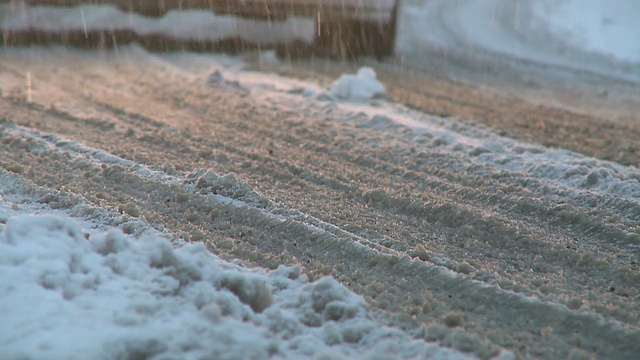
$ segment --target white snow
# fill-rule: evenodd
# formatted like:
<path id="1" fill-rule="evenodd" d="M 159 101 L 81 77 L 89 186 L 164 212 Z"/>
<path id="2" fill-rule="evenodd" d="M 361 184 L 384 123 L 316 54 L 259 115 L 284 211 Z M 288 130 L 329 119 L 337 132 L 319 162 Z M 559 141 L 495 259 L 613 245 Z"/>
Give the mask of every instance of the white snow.
<path id="1" fill-rule="evenodd" d="M 134 356 L 196 358 L 298 358 L 324 355 L 347 358 L 386 355 L 392 358 L 418 358 L 428 355 L 438 359 L 464 359 L 469 355 L 414 339 L 402 331 L 382 326 L 371 317 L 363 300 L 332 279 L 326 277 L 310 284 L 297 267 L 274 270 L 247 269 L 221 261 L 198 244 L 171 247 L 171 239 L 163 238 L 142 222 L 133 236 L 125 236 L 112 226 L 121 226 L 123 219 L 107 212 L 89 219 L 83 217 L 85 204 L 79 204 L 66 211 L 54 211 L 32 198 L 7 175 L 0 178 L 0 278 L 0 308 L 7 309 L 0 324 L 0 346 L 8 358 L 114 358 Z M 332 102 L 334 120 L 353 124 L 362 131 L 393 132 L 396 137 L 416 145 L 419 151 L 453 153 L 470 164 L 481 164 L 486 171 L 509 171 L 526 173 L 555 187 L 562 187 L 623 197 L 638 202 L 640 198 L 640 173 L 635 169 L 597 160 L 563 150 L 553 150 L 504 138 L 485 130 L 463 125 L 454 119 L 444 119 L 424 114 L 384 101 L 374 102 Z M 232 83 L 258 101 L 277 102 L 280 107 L 311 111 L 322 101 L 307 95 L 322 88 L 315 82 L 295 80 L 257 72 L 231 70 L 217 63 L 216 56 L 206 56 L 214 71 L 206 81 L 216 86 Z M 177 184 L 185 182 L 179 178 L 51 134 L 44 134 L 15 125 L 4 124 L 3 135 L 31 138 L 32 151 L 57 148 L 71 161 L 77 159 L 132 168 L 142 176 Z M 242 185 L 233 177 L 204 173 L 199 178 L 236 188 Z M 236 201 L 241 207 L 256 200 L 247 187 L 244 197 Z M 359 72 L 367 82 L 373 80 L 374 70 L 364 69 Z M 181 58 L 189 59 L 200 55 L 179 55 L 171 61 L 179 68 Z M 350 85 L 357 87 L 358 82 L 352 79 Z"/>
<path id="2" fill-rule="evenodd" d="M 281 267 L 276 270 L 248 269 L 219 260 L 199 244 L 180 245 L 143 224 L 135 236 L 125 236 L 118 229 L 118 215 L 105 213 L 91 219 L 83 218 L 80 212 L 53 210 L 29 197 L 10 177 L 0 177 L 0 310 L 0 350 L 6 359 L 32 358 L 67 359 L 148 357 L 153 358 L 283 358 L 294 359 L 325 356 L 329 358 L 405 358 L 466 359 L 469 355 L 414 339 L 400 330 L 382 326 L 373 319 L 362 299 L 329 277 L 310 283 L 297 267 Z M 553 150 L 504 138 L 485 130 L 465 126 L 453 119 L 442 119 L 382 101 L 371 106 L 366 100 L 383 96 L 386 91 L 371 68 L 361 68 L 356 75 L 344 74 L 327 91 L 342 102 L 335 103 L 337 121 L 354 122 L 361 131 L 394 132 L 428 156 L 429 152 L 455 153 L 467 163 L 483 165 L 487 171 L 522 172 L 556 187 L 595 192 L 640 202 L 640 170 L 560 150 Z M 640 62 L 639 26 L 633 14 L 639 14 L 638 2 L 618 0 L 602 4 L 598 1 L 574 0 L 556 2 L 546 1 L 532 2 L 526 13 L 554 39 L 561 40 L 569 46 L 631 62 Z M 9 16 L 8 5 L 2 5 L 0 21 L 5 28 L 22 28 L 37 24 L 44 29 L 131 26 L 142 33 L 160 31 L 170 24 L 187 24 L 175 28 L 175 36 L 235 33 L 240 21 L 197 12 L 171 13 L 163 20 L 147 20 L 106 6 L 80 6 L 65 14 L 63 10 L 41 7 L 19 10 L 16 17 Z M 450 1 L 463 9 L 445 16 L 459 30 L 466 42 L 476 41 L 494 50 L 545 61 L 561 59 L 562 55 L 548 52 L 538 56 L 520 37 L 485 24 L 504 1 L 480 0 L 473 2 Z M 310 96 L 323 90 L 319 84 L 252 72 L 233 72 L 214 67 L 209 83 L 248 90 L 251 96 L 297 110 L 314 108 L 320 100 Z M 422 41 L 448 47 L 454 39 L 439 30 L 430 31 L 429 17 L 443 2 L 423 2 L 405 7 L 406 22 L 399 40 L 401 52 Z M 277 36 L 300 36 L 307 39 L 309 34 L 293 31 L 299 24 L 296 19 L 283 25 Z M 108 163 L 124 161 L 109 154 L 90 151 L 97 161 Z M 71 142 L 61 148 L 77 156 L 84 155 L 82 145 Z M 262 28 L 244 24 L 250 33 L 265 41 Z M 7 132 L 37 137 L 18 127 L 4 127 Z M 138 170 L 149 177 L 166 176 L 141 166 Z M 121 163 L 135 168 L 135 162 Z"/>
<path id="3" fill-rule="evenodd" d="M 414 340 L 404 332 L 382 326 L 371 319 L 364 301 L 330 277 L 310 283 L 297 267 L 280 267 L 274 271 L 250 270 L 224 262 L 210 254 L 201 244 L 189 244 L 174 250 L 166 239 L 155 236 L 134 239 L 114 230 L 85 238 L 84 231 L 77 222 L 67 217 L 47 215 L 15 215 L 4 198 L 0 205 L 3 222 L 0 233 L 0 307 L 3 311 L 3 320 L 0 324 L 0 344 L 4 359 L 35 358 L 57 359 L 174 358 L 256 359 L 277 358 L 296 359 L 315 356 L 334 358 L 374 357 L 405 358 L 466 359 L 466 355 L 453 350 Z"/>
<path id="4" fill-rule="evenodd" d="M 336 98 L 341 100 L 360 101 L 384 97 L 386 94 L 385 87 L 377 79 L 375 71 L 369 67 L 362 67 L 357 72 L 357 74 L 344 74 L 332 84 L 330 94 Z"/>
<path id="5" fill-rule="evenodd" d="M 126 236 L 119 230 L 127 221 L 121 215 L 98 209 L 82 200 L 53 211 L 37 191 L 21 182 L 18 176 L 0 171 L 0 293 L 0 309 L 7 309 L 0 324 L 0 346 L 6 359 L 37 358 L 57 359 L 174 358 L 258 359 L 343 358 L 472 359 L 470 355 L 448 348 L 414 339 L 406 333 L 377 323 L 370 315 L 364 300 L 330 277 L 310 283 L 298 266 L 284 267 L 268 272 L 262 269 L 249 269 L 222 261 L 207 251 L 202 244 L 188 244 L 164 237 L 143 222 L 137 222 L 135 235 Z M 30 138 L 31 150 L 35 152 L 57 148 L 65 153 L 70 161 L 82 159 L 98 166 L 102 163 L 135 169 L 140 176 L 178 184 L 186 181 L 150 168 L 51 134 L 43 134 L 14 125 L 5 125 L 3 134 Z M 221 177 L 207 171 L 200 179 L 242 190 L 233 175 Z M 234 202 L 240 207 L 247 206 L 252 200 L 249 194 Z M 230 200 L 222 195 L 213 195 L 227 204 Z M 500 358 L 509 359 L 510 353 L 503 350 Z M 55 199 L 65 195 L 50 193 Z"/>
<path id="6" fill-rule="evenodd" d="M 640 12 L 640 3 L 633 0 L 619 0 L 604 2 L 593 0 L 576 0 L 558 1 L 548 0 L 526 1 L 496 0 L 437 0 L 429 1 L 415 0 L 405 2 L 400 11 L 396 51 L 399 57 L 418 65 L 429 61 L 422 55 L 427 49 L 447 55 L 461 52 L 465 56 L 491 61 L 498 58 L 509 57 L 517 62 L 546 64 L 608 75 L 640 83 L 640 41 L 636 40 L 640 32 L 640 23 L 636 21 Z"/>
<path id="7" fill-rule="evenodd" d="M 610 0 L 605 2 L 596 0 L 568 0 L 562 1 L 544 0 L 531 3 L 534 17 L 547 26 L 550 32 L 562 37 L 571 46 L 595 52 L 613 56 L 621 60 L 640 63 L 640 41 L 638 37 L 640 33 L 640 24 L 637 20 L 640 16 L 640 8 L 637 1 L 629 0 Z"/>
<path id="8" fill-rule="evenodd" d="M 550 186 L 575 190 L 575 197 L 582 191 L 596 192 L 603 195 L 620 197 L 640 202 L 640 170 L 589 157 L 563 149 L 551 149 L 538 145 L 525 143 L 498 135 L 490 131 L 462 124 L 456 119 L 445 119 L 419 112 L 384 100 L 370 102 L 385 88 L 375 77 L 374 69 L 364 67 L 359 70 L 358 75 L 343 74 L 332 84 L 329 93 L 332 97 L 323 96 L 322 88 L 316 82 L 293 80 L 270 74 L 245 71 L 227 71 L 218 66 L 222 78 L 230 79 L 257 98 L 267 102 L 276 102 L 282 107 L 297 111 L 304 109 L 311 111 L 316 105 L 310 94 L 321 93 L 315 100 L 323 102 L 337 100 L 333 103 L 338 114 L 336 120 L 356 124 L 358 128 L 386 132 L 391 131 L 410 144 L 414 144 L 420 153 L 439 152 L 453 153 L 471 164 L 481 164 L 491 171 L 508 171 L 525 174 L 541 180 Z"/>

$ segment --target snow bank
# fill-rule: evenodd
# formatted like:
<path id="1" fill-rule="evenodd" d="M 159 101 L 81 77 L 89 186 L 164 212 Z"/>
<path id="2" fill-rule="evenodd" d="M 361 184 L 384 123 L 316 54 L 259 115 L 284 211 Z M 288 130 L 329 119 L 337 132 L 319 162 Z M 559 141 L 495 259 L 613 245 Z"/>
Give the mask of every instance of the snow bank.
<path id="1" fill-rule="evenodd" d="M 443 119 L 408 109 L 387 104 L 375 106 L 348 103 L 340 105 L 354 115 L 363 114 L 367 116 L 353 116 L 353 120 L 358 128 L 400 134 L 407 144 L 414 144 L 419 151 L 418 157 L 424 157 L 439 153 L 454 155 L 473 168 L 475 172 L 497 173 L 503 171 L 521 174 L 541 181 L 549 186 L 560 189 L 570 189 L 571 197 L 582 198 L 586 192 L 622 198 L 634 201 L 640 200 L 640 171 L 636 168 L 596 159 L 564 149 L 552 149 L 539 145 L 525 143 L 498 135 L 488 130 L 460 124 L 456 119 Z"/>
<path id="2" fill-rule="evenodd" d="M 296 359 L 315 356 L 333 358 L 418 358 L 463 359 L 468 357 L 453 350 L 411 339 L 406 333 L 379 325 L 369 317 L 364 301 L 331 278 L 323 278 L 310 284 L 298 267 L 281 267 L 267 274 L 260 270 L 251 271 L 221 261 L 206 251 L 202 244 L 191 244 L 174 250 L 166 240 L 156 237 L 134 240 L 115 230 L 89 237 L 74 220 L 51 216 L 11 216 L 0 229 L 0 308 L 4 310 L 0 330 L 0 345 L 5 359 L 32 358 L 49 359 L 180 358 L 245 359 L 287 358 Z"/>
<path id="3" fill-rule="evenodd" d="M 358 71 L 356 75 L 350 74 L 342 74 L 339 79 L 334 82 L 331 87 L 330 94 L 334 97 L 343 100 L 360 101 L 384 97 L 386 96 L 386 91 L 384 86 L 377 79 L 375 71 L 369 67 L 361 67 Z"/>
<path id="4" fill-rule="evenodd" d="M 477 61 L 496 65 L 496 71 L 500 71 L 500 59 L 510 59 L 512 63 L 551 65 L 564 72 L 568 69 L 583 70 L 636 82 L 640 81 L 640 43 L 636 38 L 640 32 L 639 23 L 636 19 L 640 13 L 640 2 L 632 0 L 617 0 L 606 2 L 594 0 L 573 0 L 559 1 L 547 0 L 525 1 L 497 0 L 452 1 L 448 0 L 414 0 L 404 2 L 400 10 L 395 53 L 407 64 L 420 67 L 425 65 L 425 54 L 444 54 L 453 64 L 458 56 L 466 62 Z M 533 71 L 530 67 L 524 66 L 523 72 Z"/>
<path id="5" fill-rule="evenodd" d="M 534 17 L 552 33 L 562 38 L 573 47 L 586 49 L 586 50 L 613 56 L 621 60 L 640 63 L 640 42 L 637 37 L 640 32 L 640 24 L 637 20 L 640 13 L 640 8 L 636 0 L 611 0 L 604 2 L 597 0 L 567 0 L 563 1 L 539 0 L 530 4 Z"/>

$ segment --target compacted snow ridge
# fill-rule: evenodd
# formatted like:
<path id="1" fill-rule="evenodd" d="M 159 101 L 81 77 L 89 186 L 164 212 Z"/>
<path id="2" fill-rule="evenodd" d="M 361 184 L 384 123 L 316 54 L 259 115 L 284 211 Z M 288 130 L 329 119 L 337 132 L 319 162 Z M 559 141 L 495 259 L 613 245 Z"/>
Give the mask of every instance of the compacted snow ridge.
<path id="1" fill-rule="evenodd" d="M 619 139 L 596 127 L 574 138 L 584 114 L 557 110 L 552 103 L 518 107 L 568 119 L 565 136 L 597 147 L 587 155 L 564 146 L 549 147 L 498 134 L 496 129 L 480 125 L 473 116 L 494 116 L 514 99 L 497 94 L 481 104 L 453 86 L 425 97 L 426 108 L 456 114 L 455 108 L 479 108 L 463 116 L 438 116 L 392 101 L 404 77 L 390 78 L 396 59 L 381 63 L 365 60 L 357 66 L 333 63 L 309 78 L 306 62 L 283 64 L 269 52 L 238 57 L 193 53 L 151 54 L 136 46 L 124 46 L 112 52 L 38 47 L 0 50 L 0 294 L 0 358 L 15 359 L 305 359 L 512 359 L 516 358 L 631 359 L 640 352 L 640 169 L 598 157 L 615 149 Z M 399 62 L 462 78 L 479 69 L 508 80 L 550 78 L 569 79 L 579 86 L 611 86 L 611 107 L 617 106 L 615 95 L 640 83 L 637 47 L 629 35 L 638 29 L 632 15 L 639 7 L 632 1 L 614 0 L 604 8 L 598 1 L 408 0 L 401 3 L 397 50 Z M 196 11 L 174 11 L 159 19 L 148 19 L 107 6 L 83 6 L 61 9 L 14 2 L 0 5 L 0 26 L 10 29 L 132 28 L 139 32 L 203 38 L 241 34 L 265 42 L 289 36 L 311 40 L 303 19 L 265 25 Z M 628 143 L 636 128 L 619 119 L 601 124 Z M 247 69 L 254 57 L 261 65 L 286 68 L 298 78 Z M 521 129 L 544 132 L 545 121 L 537 121 Z M 524 110 L 514 122 L 532 117 Z"/>

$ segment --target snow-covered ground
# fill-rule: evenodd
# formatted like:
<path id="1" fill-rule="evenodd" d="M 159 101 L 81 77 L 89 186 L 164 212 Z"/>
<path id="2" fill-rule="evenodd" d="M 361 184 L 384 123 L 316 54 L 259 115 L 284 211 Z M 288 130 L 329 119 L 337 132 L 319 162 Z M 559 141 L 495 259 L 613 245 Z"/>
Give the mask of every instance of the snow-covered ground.
<path id="1" fill-rule="evenodd" d="M 0 307 L 8 309 L 0 326 L 0 345 L 8 359 L 27 358 L 118 358 L 131 356 L 197 358 L 295 358 L 317 356 L 331 358 L 408 358 L 467 359 L 470 355 L 435 344 L 417 340 L 402 331 L 384 326 L 372 319 L 363 300 L 330 277 L 309 282 L 297 267 L 273 270 L 249 269 L 222 261 L 211 254 L 200 244 L 184 245 L 182 241 L 168 239 L 144 223 L 135 224 L 133 234 L 126 236 L 112 226 L 123 225 L 122 215 L 99 209 L 88 210 L 86 203 L 71 204 L 66 211 L 51 209 L 41 197 L 32 195 L 11 176 L 0 178 L 0 290 L 5 294 L 0 300 Z M 344 75 L 327 89 L 314 82 L 293 80 L 266 74 L 238 71 L 241 65 L 222 58 L 207 81 L 228 91 L 248 91 L 258 100 L 277 104 L 283 109 L 298 107 L 297 103 L 335 103 L 346 116 L 339 119 L 361 129 L 393 134 L 408 143 L 418 144 L 422 151 L 440 151 L 471 159 L 474 164 L 498 171 L 521 173 L 540 180 L 549 187 L 568 194 L 564 199 L 579 203 L 585 192 L 611 199 L 625 199 L 637 205 L 640 201 L 640 171 L 562 150 L 552 150 L 504 138 L 489 132 L 425 114 L 380 99 L 385 87 L 378 82 L 372 69 L 361 69 L 357 75 Z M 86 161 L 130 168 L 141 176 L 175 184 L 187 183 L 188 179 L 173 176 L 54 135 L 40 133 L 18 126 L 4 125 L 2 135 L 27 139 L 33 152 L 62 149 L 69 161 Z M 216 201 L 241 207 L 252 206 L 251 200 L 236 200 L 216 194 Z M 222 181 L 238 187 L 235 177 L 227 180 L 208 173 L 201 176 L 208 182 Z M 188 193 L 197 193 L 196 184 L 192 181 Z M 510 358 L 509 351 L 501 351 L 500 356 Z"/>
<path id="2" fill-rule="evenodd" d="M 529 2 L 535 19 L 541 20 L 541 25 L 547 27 L 549 32 L 567 42 L 568 46 L 611 56 L 622 61 L 640 63 L 640 42 L 636 36 L 640 31 L 640 25 L 637 20 L 639 11 L 637 2 L 628 0 L 616 0 L 605 3 L 595 0 L 579 0 L 555 1 L 545 0 L 547 1 Z"/>
<path id="3" fill-rule="evenodd" d="M 481 0 L 476 1 L 456 0 L 443 0 L 425 1 L 404 1 L 400 11 L 397 50 L 398 56 L 403 57 L 406 62 L 417 66 L 430 60 L 420 55 L 427 51 L 441 53 L 453 61 L 458 56 L 483 63 L 494 63 L 498 72 L 503 63 L 499 60 L 506 58 L 512 63 L 556 66 L 561 68 L 595 73 L 640 83 L 640 43 L 635 35 L 640 33 L 640 26 L 636 19 L 640 10 L 638 2 L 633 0 L 615 0 L 604 3 L 596 0 L 537 1 Z M 521 68 L 530 71 L 537 70 L 537 67 Z"/>
<path id="4" fill-rule="evenodd" d="M 168 358 L 262 359 L 267 358 L 406 358 L 465 359 L 474 357 L 461 344 L 452 348 L 414 338 L 413 334 L 381 324 L 361 297 L 330 277 L 309 281 L 298 266 L 280 266 L 275 270 L 251 269 L 217 258 L 199 243 L 186 244 L 140 220 L 129 235 L 123 234 L 123 212 L 135 217 L 136 207 L 118 212 L 99 208 L 72 197 L 70 203 L 55 210 L 42 195 L 21 183 L 11 171 L 2 171 L 0 178 L 0 295 L 0 357 L 9 359 Z M 456 119 L 445 119 L 422 113 L 384 100 L 384 85 L 376 81 L 374 69 L 364 68 L 356 74 L 343 74 L 330 88 L 312 80 L 300 81 L 267 74 L 242 71 L 241 60 L 212 57 L 205 61 L 213 69 L 209 78 L 199 79 L 224 92 L 243 92 L 256 101 L 292 112 L 325 106 L 339 116 L 334 122 L 382 135 L 376 140 L 370 139 L 375 149 L 387 134 L 393 147 L 425 157 L 441 153 L 456 159 L 453 166 L 497 176 L 506 172 L 535 180 L 557 205 L 583 203 L 583 199 L 627 206 L 622 231 L 633 244 L 639 225 L 633 212 L 640 208 L 640 170 L 570 152 L 517 141 L 480 128 L 464 125 Z M 633 14 L 640 14 L 640 7 L 636 1 L 609 1 L 606 7 L 595 0 L 516 2 L 494 0 L 472 1 L 405 1 L 397 50 L 403 56 L 419 56 L 419 46 L 449 47 L 464 45 L 529 60 L 607 73 L 639 82 L 640 44 L 632 34 L 640 34 L 639 26 Z M 6 3 L 0 10 L 2 26 L 17 27 L 36 24 L 44 28 L 133 25 L 142 32 L 170 26 L 181 34 L 207 34 L 211 31 L 234 31 L 236 24 L 218 23 L 218 18 L 200 13 L 172 14 L 161 20 L 137 19 L 108 7 L 82 7 L 82 17 L 52 9 L 17 10 L 20 16 L 9 16 Z M 23 140 L 30 152 L 64 151 L 60 157 L 95 168 L 117 166 L 135 172 L 139 177 L 184 187 L 189 195 L 202 190 L 186 176 L 141 165 L 67 138 L 3 122 L 0 137 Z M 234 178 L 207 173 L 198 176 L 208 187 L 249 186 Z M 286 215 L 266 214 L 270 217 L 316 224 L 313 231 L 324 232 L 333 225 L 296 214 L 291 208 Z M 251 201 L 216 193 L 210 199 L 242 208 L 254 206 Z M 176 70 L 189 61 L 201 64 L 201 57 L 175 57 Z M 539 304 L 543 301 L 514 293 L 509 295 L 521 302 Z M 448 262 L 431 258 L 447 277 Z M 298 20 L 292 20 L 280 36 L 288 36 Z M 184 21 L 184 15 L 208 25 L 196 31 L 198 21 Z M 511 351 L 500 350 L 495 357 L 511 358 Z M 556 311 L 570 313 L 566 307 L 553 305 Z M 254 31 L 256 36 L 266 36 L 262 29 Z M 448 27 L 430 27 L 444 21 Z M 310 35 L 293 32 L 304 39 Z"/>
<path id="5" fill-rule="evenodd" d="M 138 239 L 123 234 L 120 230 L 110 229 L 105 232 L 99 218 L 89 221 L 29 205 L 34 200 L 17 195 L 10 188 L 10 179 L 2 178 L 3 189 L 0 193 L 0 306 L 4 310 L 0 330 L 0 347 L 3 359 L 117 359 L 126 358 L 167 359 L 253 359 L 348 358 L 465 359 L 469 357 L 457 351 L 413 339 L 404 332 L 377 324 L 370 316 L 363 300 L 329 276 L 310 283 L 298 267 L 281 267 L 271 272 L 246 268 L 223 261 L 210 254 L 201 243 L 172 247 L 169 241 L 150 228 Z"/>
<path id="6" fill-rule="evenodd" d="M 81 200 L 63 210 L 53 209 L 38 195 L 6 172 L 0 178 L 0 270 L 0 308 L 8 309 L 0 326 L 0 347 L 5 359 L 113 359 L 137 357 L 149 358 L 276 359 L 324 358 L 331 359 L 473 359 L 471 355 L 433 343 L 417 340 L 405 332 L 375 322 L 364 300 L 329 276 L 310 283 L 298 266 L 281 266 L 276 270 L 251 269 L 216 258 L 201 243 L 187 244 L 183 240 L 167 237 L 143 222 L 135 223 L 132 236 L 123 234 L 123 214 L 95 208 Z M 260 98 L 286 93 L 301 94 L 311 101 L 354 101 L 354 110 L 373 111 L 367 102 L 384 94 L 384 86 L 378 82 L 372 69 L 364 68 L 356 75 L 345 74 L 326 91 L 316 84 L 253 73 L 239 74 L 234 71 L 223 74 L 217 69 L 206 81 L 218 86 L 239 85 L 240 81 Z M 108 164 L 131 168 L 143 176 L 174 184 L 187 181 L 51 134 L 41 134 L 19 127 L 3 126 L 2 135 L 14 134 L 31 140 L 37 153 L 64 145 L 69 156 L 94 161 L 96 166 Z M 385 129 L 397 126 L 389 117 L 381 116 L 361 127 Z M 237 179 L 206 173 L 200 178 L 229 185 L 236 186 Z M 239 208 L 251 206 L 251 200 L 240 201 L 217 195 L 216 201 L 233 204 Z M 220 57 L 217 67 L 234 69 L 241 65 Z M 513 354 L 504 350 L 492 358 L 511 359 Z M 191 184 L 189 192 L 198 192 L 196 184 Z"/>

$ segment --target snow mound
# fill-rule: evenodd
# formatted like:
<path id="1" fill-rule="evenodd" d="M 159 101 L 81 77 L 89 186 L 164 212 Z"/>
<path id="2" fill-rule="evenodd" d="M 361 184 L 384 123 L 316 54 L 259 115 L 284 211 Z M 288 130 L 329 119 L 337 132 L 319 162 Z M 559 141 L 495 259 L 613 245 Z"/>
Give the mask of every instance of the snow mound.
<path id="1" fill-rule="evenodd" d="M 384 98 L 386 95 L 386 91 L 384 85 L 380 83 L 377 79 L 375 71 L 369 67 L 363 67 L 358 70 L 357 75 L 349 74 L 342 74 L 339 79 L 334 82 L 331 87 L 330 94 L 334 97 L 343 100 L 360 101 L 378 98 Z"/>
<path id="2" fill-rule="evenodd" d="M 635 39 L 640 28 L 637 19 L 639 9 L 637 1 L 631 0 L 612 0 L 605 2 L 594 0 L 570 0 L 560 1 L 543 0 L 530 3 L 532 17 L 553 34 L 562 38 L 571 46 L 602 54 L 609 55 L 624 61 L 640 63 L 640 43 Z"/>
<path id="3" fill-rule="evenodd" d="M 115 231 L 88 237 L 74 220 L 50 216 L 12 216 L 0 230 L 0 306 L 4 310 L 0 330 L 0 346 L 6 359 L 31 358 L 47 359 L 128 358 L 295 359 L 312 357 L 333 358 L 429 358 L 466 359 L 468 355 L 436 345 L 414 340 L 402 331 L 382 326 L 371 319 L 364 301 L 330 277 L 310 283 L 298 267 L 281 267 L 267 274 L 261 270 L 249 270 L 223 262 L 208 252 L 202 244 L 191 244 L 174 250 L 166 240 L 154 236 L 136 240 Z"/>

